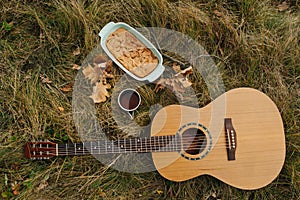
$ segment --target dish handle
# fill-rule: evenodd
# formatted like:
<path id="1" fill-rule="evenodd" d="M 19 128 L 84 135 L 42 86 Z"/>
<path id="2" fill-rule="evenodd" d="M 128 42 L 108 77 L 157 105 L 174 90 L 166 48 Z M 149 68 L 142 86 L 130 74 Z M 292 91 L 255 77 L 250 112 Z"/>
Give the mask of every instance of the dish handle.
<path id="1" fill-rule="evenodd" d="M 165 68 L 162 64 L 158 64 L 158 65 L 155 70 L 151 72 L 151 74 L 147 76 L 147 80 L 150 82 L 154 82 L 156 80 L 161 76 L 165 69 Z"/>
<path id="2" fill-rule="evenodd" d="M 111 22 L 110 22 L 104 26 L 99 33 L 99 36 L 102 37 L 106 35 L 107 33 L 111 32 L 111 30 L 115 25 L 117 23 Z"/>

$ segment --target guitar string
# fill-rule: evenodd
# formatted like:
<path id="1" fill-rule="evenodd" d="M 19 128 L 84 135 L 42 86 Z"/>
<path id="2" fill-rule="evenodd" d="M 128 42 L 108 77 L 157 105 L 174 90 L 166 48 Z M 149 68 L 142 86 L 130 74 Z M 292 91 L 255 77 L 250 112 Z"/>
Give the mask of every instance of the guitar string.
<path id="1" fill-rule="evenodd" d="M 195 139 L 198 141 L 190 142 L 192 141 L 186 142 L 181 142 L 175 141 L 175 144 L 173 140 L 177 140 L 173 136 L 172 139 L 167 138 L 167 140 L 151 141 L 149 143 L 149 138 L 146 139 L 146 141 L 139 137 L 140 141 L 140 142 L 136 143 L 136 139 L 132 139 L 134 144 L 132 144 L 132 141 L 125 140 L 125 143 L 123 140 L 119 140 L 109 141 L 108 147 L 104 145 L 99 147 L 98 148 L 98 141 L 94 142 L 86 142 L 85 144 L 81 143 L 67 143 L 67 145 L 72 146 L 75 150 L 75 145 L 81 146 L 81 145 L 86 147 L 90 146 L 94 146 L 94 148 L 89 147 L 89 149 L 98 150 L 103 151 L 107 151 L 107 148 L 111 148 L 109 146 L 112 146 L 120 149 L 121 150 L 130 151 L 134 151 L 139 148 L 142 149 L 147 149 L 168 148 L 173 145 L 173 146 L 180 145 L 185 146 L 199 145 L 204 142 L 207 141 L 206 139 L 202 140 L 197 139 L 197 137 L 189 137 L 195 140 Z M 227 149 L 229 146 L 229 144 L 226 140 L 225 144 L 224 142 L 215 144 L 214 147 L 216 147 L 221 146 L 222 148 L 226 147 Z M 64 149 L 67 147 L 65 146 L 57 149 Z M 100 143 L 106 142 L 105 141 L 105 140 L 100 141 Z M 37 148 L 47 148 L 45 147 L 34 147 Z M 76 151 L 80 151 L 80 149 L 76 148 Z M 92 143 L 97 143 L 95 146 Z M 126 147 L 121 147 L 121 145 L 125 146 Z M 90 145 L 87 145 L 87 143 L 90 143 Z M 40 144 L 36 144 L 37 146 Z M 198 147 L 195 148 L 198 149 Z"/>
<path id="2" fill-rule="evenodd" d="M 89 146 L 93 146 L 96 149 L 102 148 L 105 149 L 110 146 L 118 147 L 123 148 L 121 145 L 124 146 L 124 149 L 134 149 L 137 147 L 145 148 L 158 147 L 176 145 L 184 145 L 188 146 L 195 145 L 199 145 L 208 141 L 205 139 L 198 140 L 196 139 L 198 141 L 194 141 L 180 142 L 171 140 L 159 141 L 154 141 L 152 142 L 140 140 L 142 141 L 138 142 L 133 141 L 133 143 L 128 141 L 125 142 L 121 141 L 119 142 L 115 140 L 113 141 L 106 142 L 106 144 L 102 143 L 106 141 L 100 141 L 101 146 L 99 147 L 97 141 L 92 143 L 91 142 L 79 143 L 72 143 L 58 144 L 61 145 L 65 145 L 64 147 L 60 147 L 58 148 L 65 149 L 67 145 L 67 147 L 73 147 L 73 149 L 75 145 L 79 147 L 79 148 L 84 147 L 82 146 L 92 148 Z M 229 142 L 225 141 L 227 142 L 220 142 L 213 146 L 220 146 L 229 145 Z M 42 147 L 38 145 L 40 144 L 34 144 L 38 146 L 32 147 L 35 148 L 48 148 L 46 147 Z M 195 139 L 194 136 L 192 139 Z M 96 145 L 93 144 L 97 143 L 96 144 Z"/>
<path id="3" fill-rule="evenodd" d="M 58 148 L 60 155 L 64 154 L 66 155 L 71 154 L 75 155 L 79 154 L 91 154 L 95 151 L 98 151 L 99 154 L 112 153 L 116 153 L 153 152 L 164 152 L 181 151 L 183 146 L 187 145 L 188 147 L 182 149 L 190 148 L 188 150 L 198 150 L 202 148 L 196 146 L 205 141 L 207 141 L 206 137 L 202 136 L 194 136 L 184 137 L 184 139 L 190 139 L 197 140 L 194 142 L 182 142 L 178 144 L 178 139 L 177 135 L 165 135 L 163 136 L 156 136 L 148 138 L 128 138 L 110 141 L 109 142 L 109 146 L 98 146 L 99 142 L 97 141 L 86 142 L 85 144 L 81 143 L 69 143 L 65 144 L 66 146 Z M 214 145 L 214 147 L 222 146 L 220 147 L 227 149 L 229 146 L 227 140 L 224 144 L 220 143 Z M 76 145 L 82 146 L 82 149 L 78 148 L 74 149 Z M 107 142 L 104 140 L 100 140 L 99 143 Z M 97 144 L 93 149 L 93 143 L 97 143 Z M 43 151 L 49 153 L 49 151 L 43 149 Z M 37 150 L 36 150 L 37 153 L 42 152 Z M 36 142 L 35 145 L 40 146 Z M 37 148 L 44 148 L 42 147 L 34 147 Z M 74 146 L 71 150 L 70 148 L 70 147 Z M 132 146 L 132 140 L 134 144 Z M 180 148 L 176 147 L 179 145 Z M 113 146 L 110 148 L 106 147 Z M 67 146 L 69 144 L 69 149 Z M 128 149 L 128 144 L 130 146 Z M 173 145 L 172 149 L 170 147 Z M 66 147 L 68 149 L 66 152 Z M 154 140 L 157 138 L 157 141 Z M 120 146 L 124 145 L 125 147 Z M 86 144 L 89 143 L 90 145 Z"/>
<path id="4" fill-rule="evenodd" d="M 100 154 L 110 153 L 135 152 L 168 152 L 186 150 L 190 151 L 197 150 L 205 149 L 206 148 L 196 147 L 192 147 L 184 148 L 180 147 L 174 148 L 173 147 L 169 148 L 168 146 L 158 146 L 149 148 L 144 147 L 138 148 L 140 147 L 134 148 L 123 148 L 117 147 L 113 149 L 113 148 L 108 149 L 104 148 L 87 148 L 85 147 L 80 149 L 76 149 L 74 148 L 66 150 L 67 149 L 63 148 L 58 149 L 58 152 L 61 153 L 71 153 L 71 152 L 75 154 L 80 153 L 87 152 L 85 151 L 92 153 L 99 153 L 100 151 Z M 230 147 L 223 146 L 221 147 L 225 150 Z M 214 146 L 212 147 L 217 148 L 221 149 L 220 146 Z M 48 150 L 42 150 L 45 152 Z M 53 149 L 53 151 L 55 150 L 57 149 Z"/>
<path id="5" fill-rule="evenodd" d="M 129 148 L 123 149 L 115 145 L 117 149 L 110 148 L 112 149 L 108 150 L 105 147 L 87 148 L 87 146 L 84 146 L 80 149 L 70 148 L 70 146 L 66 152 L 66 148 L 62 147 L 58 148 L 59 155 L 66 155 L 95 154 L 101 154 L 120 153 L 143 153 L 150 152 L 148 153 L 155 152 L 172 152 L 181 151 L 182 149 L 180 145 L 180 148 L 168 148 L 168 146 L 156 146 L 148 148 L 144 147 L 138 148 Z M 206 148 L 192 147 L 191 147 L 187 149 L 191 151 L 195 150 L 204 149 Z M 221 146 L 225 150 L 228 148 L 224 145 Z M 50 151 L 44 150 L 41 152 L 47 152 L 51 151 L 51 149 L 48 150 Z M 56 151 L 56 148 L 52 148 L 52 152 L 53 151 Z M 220 146 L 218 145 L 214 145 L 214 148 Z M 39 153 L 38 149 L 36 152 Z M 53 154 L 56 155 L 56 154 L 57 153 Z"/>

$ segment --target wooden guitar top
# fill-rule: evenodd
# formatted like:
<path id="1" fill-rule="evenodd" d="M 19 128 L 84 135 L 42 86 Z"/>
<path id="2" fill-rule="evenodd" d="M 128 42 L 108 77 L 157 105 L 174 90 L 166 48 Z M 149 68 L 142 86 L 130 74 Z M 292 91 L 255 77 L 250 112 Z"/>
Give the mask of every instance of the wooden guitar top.
<path id="1" fill-rule="evenodd" d="M 173 181 L 184 181 L 202 175 L 207 174 L 215 177 L 232 186 L 243 189 L 255 189 L 263 187 L 273 181 L 278 175 L 283 165 L 285 158 L 285 138 L 282 120 L 279 112 L 276 106 L 270 98 L 263 93 L 257 90 L 249 88 L 239 88 L 228 91 L 206 106 L 200 109 L 178 105 L 171 105 L 164 108 L 159 111 L 154 118 L 151 128 L 151 136 L 155 136 L 175 134 L 182 140 L 181 145 L 192 145 L 192 143 L 186 144 L 189 137 L 187 130 L 198 130 L 204 138 L 201 149 L 198 153 L 191 153 L 183 146 L 180 152 L 152 153 L 153 161 L 159 173 L 166 178 Z M 235 132 L 235 138 L 230 138 L 225 128 L 224 122 L 225 118 L 230 119 Z M 235 145 L 234 160 L 229 160 L 228 148 Z"/>

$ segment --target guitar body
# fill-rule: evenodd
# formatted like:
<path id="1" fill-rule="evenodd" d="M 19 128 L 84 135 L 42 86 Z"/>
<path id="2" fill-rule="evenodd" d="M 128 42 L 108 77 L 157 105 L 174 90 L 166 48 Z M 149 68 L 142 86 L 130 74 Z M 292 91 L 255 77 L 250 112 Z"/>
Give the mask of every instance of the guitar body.
<path id="1" fill-rule="evenodd" d="M 182 150 L 177 152 L 156 152 L 152 153 L 153 161 L 159 173 L 164 177 L 173 181 L 184 181 L 205 174 L 213 176 L 230 185 L 242 189 L 257 189 L 265 186 L 274 180 L 278 175 L 282 168 L 285 157 L 285 140 L 283 124 L 280 114 L 276 106 L 269 97 L 257 90 L 249 88 L 239 88 L 228 91 L 206 106 L 199 109 L 178 105 L 170 105 L 160 110 L 156 115 L 153 120 L 151 128 L 151 136 L 159 136 L 175 134 L 182 138 L 182 145 Z M 183 138 L 187 139 L 191 138 L 187 130 L 198 130 L 205 139 L 198 152 L 188 151 L 187 146 L 192 145 L 192 141 L 187 143 Z M 234 140 L 227 135 L 224 118 L 231 120 L 231 124 L 235 131 Z M 230 157 L 228 151 L 228 147 L 234 147 L 234 158 Z"/>

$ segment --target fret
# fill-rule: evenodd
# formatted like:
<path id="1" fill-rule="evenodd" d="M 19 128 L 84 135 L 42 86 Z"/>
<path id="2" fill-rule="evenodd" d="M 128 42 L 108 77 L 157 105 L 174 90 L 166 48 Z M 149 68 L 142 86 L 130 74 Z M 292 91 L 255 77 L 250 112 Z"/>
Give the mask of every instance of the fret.
<path id="1" fill-rule="evenodd" d="M 177 151 L 178 150 L 177 147 L 178 149 L 177 144 L 177 135 L 175 135 L 174 140 L 175 144 L 175 148 L 174 151 Z"/>
<path id="2" fill-rule="evenodd" d="M 105 153 L 107 153 L 107 140 L 105 140 Z"/>
<path id="3" fill-rule="evenodd" d="M 123 147 L 121 148 L 124 148 L 124 152 L 126 153 L 126 140 L 127 139 L 123 138 Z"/>
<path id="4" fill-rule="evenodd" d="M 112 140 L 111 142 L 111 148 L 113 154 L 114 152 L 114 144 Z"/>
<path id="5" fill-rule="evenodd" d="M 98 154 L 101 154 L 100 147 L 101 149 L 100 140 L 97 141 L 98 150 Z"/>
<path id="6" fill-rule="evenodd" d="M 56 156 L 58 156 L 58 144 L 56 144 Z"/>
<path id="7" fill-rule="evenodd" d="M 170 147 L 170 142 L 168 136 L 163 136 L 163 145 L 164 151 L 163 149 L 164 152 L 168 151 L 168 150 Z"/>
<path id="8" fill-rule="evenodd" d="M 68 143 L 66 143 L 65 146 L 66 155 L 68 155 Z"/>
<path id="9" fill-rule="evenodd" d="M 90 143 L 90 152 L 93 156 L 93 142 L 92 141 L 88 143 Z"/>
<path id="10" fill-rule="evenodd" d="M 148 145 L 146 136 L 144 139 L 145 143 L 145 152 L 148 152 L 147 145 Z"/>
<path id="11" fill-rule="evenodd" d="M 129 138 L 130 144 L 130 152 L 132 152 L 132 142 L 131 138 Z"/>
<path id="12" fill-rule="evenodd" d="M 149 152 L 153 151 L 152 150 L 152 145 L 151 138 L 149 138 L 150 148 Z"/>
<path id="13" fill-rule="evenodd" d="M 143 152 L 143 142 L 142 138 L 137 139 L 139 140 L 140 149 L 139 152 Z"/>
<path id="14" fill-rule="evenodd" d="M 77 148 L 76 143 L 74 143 L 75 155 L 77 155 Z"/>
<path id="15" fill-rule="evenodd" d="M 153 144 L 152 148 L 154 148 L 151 150 L 155 152 L 156 150 L 156 143 L 155 138 L 157 137 L 153 137 L 150 139 L 153 139 Z"/>
<path id="16" fill-rule="evenodd" d="M 76 145 L 77 151 L 76 149 L 77 154 L 82 155 L 83 155 L 83 144 L 81 143 L 76 143 Z"/>
<path id="17" fill-rule="evenodd" d="M 96 142 L 92 141 L 91 144 L 91 149 L 93 149 L 93 154 L 97 154 L 96 149 L 97 151 L 97 147 Z"/>
<path id="18" fill-rule="evenodd" d="M 157 143 L 158 149 L 157 149 L 159 153 L 161 150 L 161 145 L 162 147 L 161 142 L 161 136 L 158 136 L 157 139 Z"/>
<path id="19" fill-rule="evenodd" d="M 170 134 L 169 138 L 170 144 L 170 148 L 172 148 L 168 150 L 173 151 L 174 151 L 174 143 L 173 138 Z"/>
<path id="20" fill-rule="evenodd" d="M 140 143 L 141 148 L 141 152 L 145 152 L 145 140 L 142 138 L 140 138 L 140 141 L 141 145 Z"/>
<path id="21" fill-rule="evenodd" d="M 42 148 L 42 144 L 40 143 L 39 147 Z M 40 155 L 42 155 L 42 151 L 40 151 Z"/>
<path id="22" fill-rule="evenodd" d="M 176 135 L 172 136 L 173 147 L 172 151 L 176 151 Z"/>
<path id="23" fill-rule="evenodd" d="M 87 148 L 88 152 L 89 150 L 92 155 L 94 150 L 93 144 L 93 141 L 91 141 L 86 145 L 86 150 Z M 88 144 L 89 144 L 89 145 L 88 146 Z"/>
<path id="24" fill-rule="evenodd" d="M 136 152 L 138 152 L 137 139 L 138 138 L 135 138 L 135 142 Z"/>
<path id="25" fill-rule="evenodd" d="M 49 147 L 48 142 L 46 146 L 48 150 Z M 49 151 L 46 151 L 46 154 L 49 155 Z"/>
<path id="26" fill-rule="evenodd" d="M 85 153 L 85 144 L 86 143 L 82 142 L 82 155 L 86 154 Z"/>
<path id="27" fill-rule="evenodd" d="M 118 145 L 119 153 L 121 153 L 120 142 L 120 140 L 118 138 L 117 141 Z"/>

